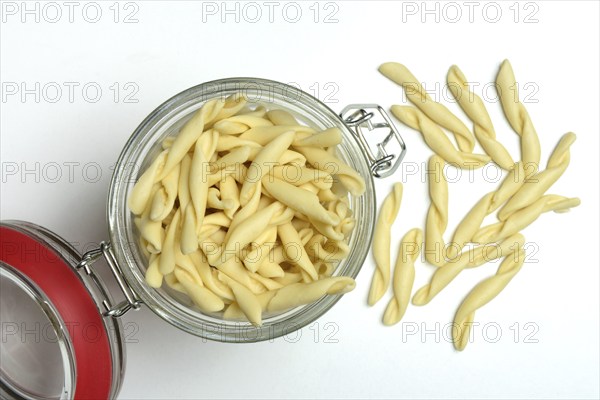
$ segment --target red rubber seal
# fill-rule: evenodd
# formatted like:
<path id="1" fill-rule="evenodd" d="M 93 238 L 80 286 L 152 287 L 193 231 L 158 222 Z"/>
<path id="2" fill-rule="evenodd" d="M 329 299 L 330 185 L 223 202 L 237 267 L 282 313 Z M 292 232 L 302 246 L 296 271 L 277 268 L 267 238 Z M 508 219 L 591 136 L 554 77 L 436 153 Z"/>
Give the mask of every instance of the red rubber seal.
<path id="1" fill-rule="evenodd" d="M 66 325 L 74 349 L 76 366 L 75 388 L 74 399 L 108 399 L 111 391 L 113 367 L 108 334 L 96 304 L 85 286 L 71 266 L 53 249 L 32 237 L 7 227 L 0 227 L 0 260 L 18 270 L 43 291 L 57 311 Z"/>

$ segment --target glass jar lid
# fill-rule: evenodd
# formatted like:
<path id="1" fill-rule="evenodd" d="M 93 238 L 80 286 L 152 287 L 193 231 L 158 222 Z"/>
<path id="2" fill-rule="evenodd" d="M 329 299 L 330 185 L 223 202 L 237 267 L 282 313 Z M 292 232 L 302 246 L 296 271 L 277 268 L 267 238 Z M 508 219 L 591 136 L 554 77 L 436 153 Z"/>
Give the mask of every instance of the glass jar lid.
<path id="1" fill-rule="evenodd" d="M 124 360 L 122 327 L 119 319 L 103 316 L 102 310 L 109 298 L 101 279 L 95 273 L 81 272 L 81 256 L 64 239 L 41 227 L 21 221 L 0 222 L 0 320 L 2 331 L 0 369 L 0 394 L 2 398 L 30 399 L 113 398 L 119 390 L 123 374 Z"/>

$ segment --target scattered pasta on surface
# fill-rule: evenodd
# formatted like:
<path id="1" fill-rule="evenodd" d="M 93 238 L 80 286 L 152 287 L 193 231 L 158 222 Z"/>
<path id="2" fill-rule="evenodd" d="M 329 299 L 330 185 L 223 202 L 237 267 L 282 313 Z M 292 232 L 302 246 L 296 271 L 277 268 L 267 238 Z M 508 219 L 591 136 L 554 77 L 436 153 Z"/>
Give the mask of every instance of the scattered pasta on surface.
<path id="1" fill-rule="evenodd" d="M 498 94 L 505 115 L 509 123 L 515 132 L 520 136 L 521 142 L 521 158 L 524 164 L 527 173 L 535 173 L 539 166 L 541 154 L 541 149 L 538 135 L 534 127 L 531 119 L 526 109 L 519 99 L 518 86 L 510 62 L 506 59 L 501 65 L 496 80 Z"/>
<path id="2" fill-rule="evenodd" d="M 473 132 L 484 150 L 497 165 L 506 170 L 510 170 L 514 167 L 515 163 L 507 150 L 500 142 L 496 140 L 496 133 L 493 124 L 485 106 L 481 98 L 470 90 L 467 79 L 459 68 L 455 65 L 450 68 L 447 77 L 448 87 L 460 106 L 474 124 Z"/>
<path id="3" fill-rule="evenodd" d="M 427 176 L 431 203 L 427 215 L 425 233 L 425 256 L 427 261 L 434 266 L 442 266 L 444 263 L 446 247 L 443 236 L 447 227 L 448 221 L 448 184 L 444 172 L 445 163 L 441 157 L 434 155 L 429 158 L 427 170 Z"/>
<path id="4" fill-rule="evenodd" d="M 402 199 L 403 187 L 401 183 L 394 184 L 392 192 L 385 198 L 381 207 L 375 229 L 373 240 L 373 253 L 376 264 L 376 268 L 372 280 L 368 298 L 368 305 L 375 305 L 387 291 L 390 281 L 390 253 L 391 231 L 392 225 L 396 218 L 399 211 Z"/>
<path id="5" fill-rule="evenodd" d="M 392 286 L 394 295 L 388 304 L 383 317 L 383 323 L 386 325 L 393 325 L 399 322 L 403 317 L 409 304 L 415 276 L 415 271 L 414 264 L 419 256 L 422 247 L 423 235 L 422 230 L 415 228 L 405 234 L 400 243 L 400 247 L 395 267 Z"/>
<path id="6" fill-rule="evenodd" d="M 539 218 L 542 213 L 551 211 L 562 213 L 581 204 L 579 199 L 546 193 L 565 172 L 570 162 L 570 149 L 575 140 L 575 134 L 569 132 L 562 137 L 551 155 L 544 170 L 540 170 L 541 148 L 539 138 L 528 112 L 520 101 L 515 77 L 510 63 L 506 59 L 501 65 L 496 80 L 496 87 L 505 117 L 520 139 L 521 160 L 516 162 L 497 137 L 493 123 L 482 99 L 472 91 L 464 74 L 457 66 L 450 67 L 446 78 L 449 90 L 459 106 L 473 123 L 474 136 L 486 154 L 473 154 L 475 143 L 469 130 L 449 109 L 433 100 L 412 73 L 402 64 L 391 62 L 382 64 L 379 69 L 382 74 L 402 87 L 407 99 L 415 106 L 393 105 L 390 110 L 401 123 L 421 133 L 425 142 L 434 153 L 427 166 L 431 203 L 427 214 L 422 257 L 428 264 L 437 267 L 429 283 L 418 289 L 412 297 L 413 305 L 421 306 L 428 303 L 466 269 L 479 267 L 493 260 L 504 258 L 495 275 L 479 283 L 466 297 L 456 312 L 453 331 L 454 347 L 462 351 L 469 341 L 469 333 L 475 312 L 498 295 L 523 266 L 525 238 L 520 232 Z M 470 169 L 483 167 L 491 161 L 508 172 L 498 187 L 485 195 L 475 204 L 457 226 L 450 242 L 445 245 L 443 237 L 448 221 L 448 189 L 443 173 L 436 173 L 432 180 L 432 170 L 437 171 L 446 163 L 457 168 Z M 414 264 L 420 249 L 420 230 L 412 229 L 402 239 L 393 282 L 394 297 L 390 301 L 383 317 L 384 325 L 396 324 L 404 315 L 415 277 Z M 498 221 L 482 227 L 484 219 L 496 211 Z M 454 135 L 459 148 L 453 145 L 445 130 Z M 388 288 L 378 288 L 383 292 Z"/>

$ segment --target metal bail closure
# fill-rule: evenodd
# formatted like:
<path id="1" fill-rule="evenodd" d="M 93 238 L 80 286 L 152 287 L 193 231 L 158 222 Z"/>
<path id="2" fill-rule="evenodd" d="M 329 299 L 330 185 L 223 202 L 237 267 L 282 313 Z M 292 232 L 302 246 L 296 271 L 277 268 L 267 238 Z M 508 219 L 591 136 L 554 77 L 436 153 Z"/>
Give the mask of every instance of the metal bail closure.
<path id="1" fill-rule="evenodd" d="M 406 145 L 399 132 L 387 114 L 381 106 L 374 104 L 352 104 L 343 109 L 340 116 L 345 123 L 357 139 L 360 146 L 370 163 L 370 169 L 373 175 L 378 178 L 384 178 L 390 176 L 396 171 L 404 157 L 406 150 Z"/>
<path id="2" fill-rule="evenodd" d="M 103 305 L 106 311 L 102 314 L 105 316 L 120 317 L 132 308 L 138 310 L 143 303 L 137 297 L 131 288 L 124 279 L 120 268 L 110 248 L 110 243 L 101 242 L 99 248 L 91 250 L 85 253 L 80 262 L 76 265 L 77 269 L 83 268 L 87 275 L 94 279 L 96 276 L 90 267 L 97 259 L 103 256 L 109 266 L 111 271 L 124 295 L 125 300 L 115 305 L 111 305 L 107 300 L 103 300 Z"/>

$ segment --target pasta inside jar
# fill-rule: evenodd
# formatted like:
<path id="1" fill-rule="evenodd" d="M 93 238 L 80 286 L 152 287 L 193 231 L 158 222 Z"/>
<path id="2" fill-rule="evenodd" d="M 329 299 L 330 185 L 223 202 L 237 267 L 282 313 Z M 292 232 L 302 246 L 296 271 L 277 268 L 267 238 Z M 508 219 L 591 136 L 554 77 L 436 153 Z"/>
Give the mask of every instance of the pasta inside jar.
<path id="1" fill-rule="evenodd" d="M 328 310 L 341 296 L 356 287 L 354 280 L 367 254 L 374 222 L 373 183 L 365 157 L 341 119 L 320 102 L 306 94 L 296 102 L 277 94 L 267 100 L 249 94 L 237 86 L 200 99 L 197 92 L 182 102 L 181 96 L 198 88 L 193 88 L 175 97 L 184 104 L 179 109 L 168 101 L 139 127 L 141 143 L 137 154 L 126 149 L 119 160 L 143 160 L 128 170 L 115 172 L 128 176 L 128 187 L 118 186 L 111 198 L 117 197 L 126 223 L 116 220 L 115 235 L 125 234 L 128 240 L 125 255 L 130 268 L 122 271 L 143 302 L 174 325 L 200 336 L 226 341 L 253 341 L 276 337 L 307 324 Z M 249 336 L 239 338 L 240 330 Z"/>
<path id="2" fill-rule="evenodd" d="M 290 113 L 281 109 L 268 109 L 263 106 L 251 107 L 243 95 L 235 94 L 223 99 L 214 99 L 207 102 L 186 122 L 175 136 L 170 136 L 161 143 L 163 150 L 142 174 L 134 187 L 128 200 L 129 209 L 136 215 L 134 222 L 139 232 L 139 245 L 148 262 L 145 278 L 150 287 L 160 288 L 164 282 L 171 290 L 187 296 L 204 313 L 222 312 L 225 319 L 245 319 L 257 326 L 262 325 L 262 314 L 279 312 L 313 302 L 326 295 L 344 294 L 355 288 L 355 280 L 349 277 L 331 275 L 337 266 L 349 253 L 348 238 L 356 223 L 349 205 L 349 195 L 360 196 L 365 192 L 365 180 L 348 165 L 338 158 L 336 149 L 342 140 L 342 131 L 334 127 L 319 131 L 301 123 Z"/>

